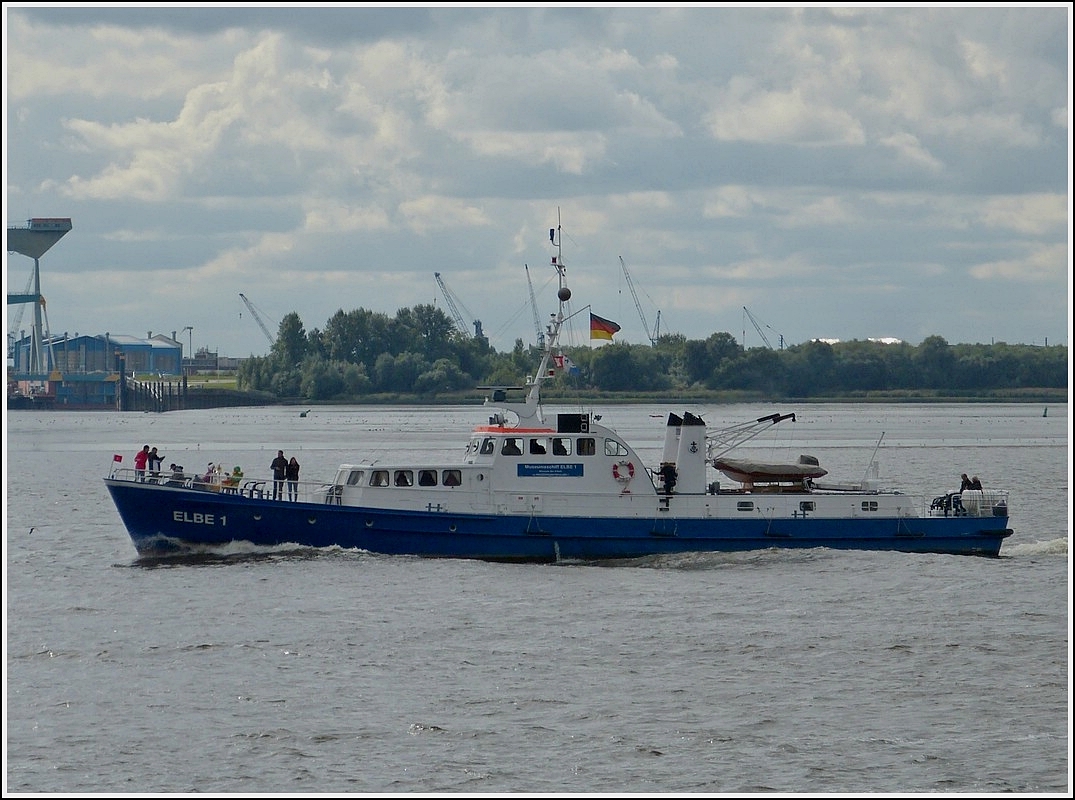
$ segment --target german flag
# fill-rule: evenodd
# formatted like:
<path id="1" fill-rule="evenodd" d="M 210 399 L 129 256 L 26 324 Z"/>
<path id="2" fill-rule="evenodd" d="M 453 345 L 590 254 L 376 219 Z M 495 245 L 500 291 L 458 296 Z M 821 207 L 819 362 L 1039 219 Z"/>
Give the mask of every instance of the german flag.
<path id="1" fill-rule="evenodd" d="M 598 339 L 611 341 L 614 334 L 620 331 L 620 326 L 616 323 L 596 315 L 590 312 L 590 334 L 591 340 Z"/>

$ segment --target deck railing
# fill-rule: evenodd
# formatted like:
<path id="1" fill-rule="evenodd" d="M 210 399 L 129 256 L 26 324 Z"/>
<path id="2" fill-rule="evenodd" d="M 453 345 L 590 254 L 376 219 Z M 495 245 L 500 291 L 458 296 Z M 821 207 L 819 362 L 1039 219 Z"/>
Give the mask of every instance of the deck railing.
<path id="1" fill-rule="evenodd" d="M 116 480 L 141 483 L 216 493 L 232 494 L 259 499 L 274 499 L 274 478 L 242 478 L 233 483 L 227 474 L 208 476 L 200 476 L 167 472 L 138 471 L 132 468 L 114 469 L 108 477 Z M 320 482 L 304 481 L 290 482 L 280 481 L 279 499 L 283 501 L 310 502 L 326 503 L 326 495 L 331 493 L 333 487 Z"/>
<path id="2" fill-rule="evenodd" d="M 927 512 L 929 516 L 1007 517 L 1009 513 L 1008 498 L 1009 492 L 1005 490 L 987 490 L 979 491 L 953 492 L 934 498 Z"/>

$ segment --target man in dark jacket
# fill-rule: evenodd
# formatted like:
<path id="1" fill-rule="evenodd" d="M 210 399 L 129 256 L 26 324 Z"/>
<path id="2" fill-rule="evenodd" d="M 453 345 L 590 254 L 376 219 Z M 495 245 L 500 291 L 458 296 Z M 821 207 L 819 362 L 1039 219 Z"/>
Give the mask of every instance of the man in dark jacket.
<path id="1" fill-rule="evenodd" d="M 273 472 L 273 499 L 276 500 L 282 499 L 284 483 L 286 476 L 288 461 L 284 455 L 283 451 L 279 450 L 277 456 L 270 465 Z"/>

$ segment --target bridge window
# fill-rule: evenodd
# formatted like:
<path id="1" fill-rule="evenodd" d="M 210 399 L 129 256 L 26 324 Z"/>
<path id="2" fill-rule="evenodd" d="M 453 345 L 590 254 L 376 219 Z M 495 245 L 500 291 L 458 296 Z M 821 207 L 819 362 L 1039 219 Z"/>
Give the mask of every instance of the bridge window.
<path id="1" fill-rule="evenodd" d="M 532 455 L 545 455 L 547 452 L 545 440 L 535 438 L 529 440 L 529 453 Z"/>
<path id="2" fill-rule="evenodd" d="M 522 439 L 515 437 L 508 437 L 504 439 L 501 454 L 506 455 L 515 456 L 522 455 Z"/>
<path id="3" fill-rule="evenodd" d="M 614 439 L 605 438 L 604 443 L 605 455 L 615 457 L 628 456 L 628 451 L 625 445 Z"/>
<path id="4" fill-rule="evenodd" d="M 491 437 L 485 439 L 482 443 L 480 453 L 483 455 L 489 455 L 493 453 L 495 448 L 494 441 Z"/>
<path id="5" fill-rule="evenodd" d="M 565 437 L 557 437 L 552 439 L 552 446 L 553 454 L 557 456 L 569 456 L 572 452 L 572 439 Z"/>
<path id="6" fill-rule="evenodd" d="M 587 437 L 580 437 L 577 441 L 577 451 L 578 455 L 589 456 L 595 455 L 596 452 L 595 439 Z"/>

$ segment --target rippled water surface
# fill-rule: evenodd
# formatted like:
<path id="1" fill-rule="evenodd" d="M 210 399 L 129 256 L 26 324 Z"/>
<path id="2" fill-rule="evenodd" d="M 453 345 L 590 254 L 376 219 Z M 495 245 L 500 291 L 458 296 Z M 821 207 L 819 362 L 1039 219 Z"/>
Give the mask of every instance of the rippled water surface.
<path id="1" fill-rule="evenodd" d="M 816 550 L 680 556 L 609 565 L 525 566 L 373 556 L 349 550 L 230 550 L 217 556 L 177 561 L 139 561 L 101 481 L 118 452 L 128 461 L 144 442 L 193 471 L 210 461 L 241 464 L 248 477 L 266 476 L 277 448 L 300 458 L 304 480 L 330 479 L 338 463 L 402 452 L 460 453 L 469 429 L 488 415 L 476 407 L 315 409 L 303 419 L 295 408 L 223 409 L 163 414 L 10 412 L 6 432 L 6 792 L 265 792 L 728 792 L 1070 792 L 1070 462 L 1067 408 L 1020 405 L 810 405 L 800 408 L 732 405 L 712 407 L 616 406 L 593 409 L 654 460 L 658 460 L 667 411 L 700 413 L 711 428 L 785 410 L 798 416 L 750 444 L 752 456 L 780 458 L 815 454 L 834 480 L 859 480 L 876 448 L 884 479 L 927 496 L 958 486 L 959 473 L 978 474 L 989 487 L 1010 489 L 1013 530 L 1000 559 Z"/>

